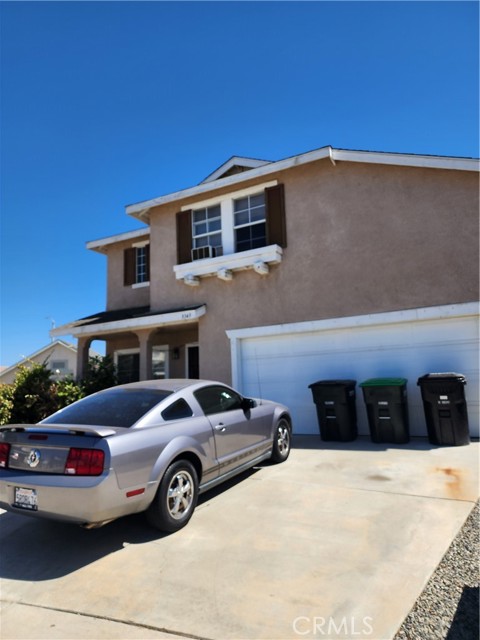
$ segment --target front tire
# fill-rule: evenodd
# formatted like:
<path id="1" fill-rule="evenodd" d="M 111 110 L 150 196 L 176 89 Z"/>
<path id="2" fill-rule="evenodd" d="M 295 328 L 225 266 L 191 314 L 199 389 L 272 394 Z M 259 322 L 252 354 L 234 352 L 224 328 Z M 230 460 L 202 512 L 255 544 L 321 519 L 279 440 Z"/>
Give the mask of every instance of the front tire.
<path id="1" fill-rule="evenodd" d="M 287 419 L 281 418 L 278 422 L 275 428 L 271 460 L 276 463 L 284 462 L 288 457 L 290 453 L 292 436 L 291 435 L 291 426 Z"/>
<path id="2" fill-rule="evenodd" d="M 168 467 L 163 477 L 154 499 L 146 513 L 148 522 L 156 528 L 166 532 L 174 532 L 184 527 L 193 515 L 198 499 L 198 477 L 194 466 L 186 460 L 179 460 Z"/>

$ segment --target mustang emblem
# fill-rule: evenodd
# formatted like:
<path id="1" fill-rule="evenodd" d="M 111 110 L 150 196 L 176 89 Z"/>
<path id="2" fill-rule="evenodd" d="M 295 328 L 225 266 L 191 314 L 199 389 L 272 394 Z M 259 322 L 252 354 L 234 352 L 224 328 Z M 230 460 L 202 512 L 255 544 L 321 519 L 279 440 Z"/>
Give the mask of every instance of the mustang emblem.
<path id="1" fill-rule="evenodd" d="M 39 464 L 41 456 L 40 451 L 36 449 L 32 449 L 29 454 L 26 461 L 28 465 L 32 468 L 36 467 Z"/>

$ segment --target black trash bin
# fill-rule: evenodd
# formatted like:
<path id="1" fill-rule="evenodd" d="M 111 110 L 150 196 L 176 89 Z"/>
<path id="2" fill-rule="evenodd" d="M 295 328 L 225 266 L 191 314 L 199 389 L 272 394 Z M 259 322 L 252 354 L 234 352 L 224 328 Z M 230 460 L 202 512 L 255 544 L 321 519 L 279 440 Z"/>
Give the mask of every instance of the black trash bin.
<path id="1" fill-rule="evenodd" d="M 321 439 L 327 441 L 341 441 L 345 442 L 354 440 L 357 436 L 357 424 L 355 394 L 356 380 L 321 380 L 309 385 L 316 407 Z"/>
<path id="2" fill-rule="evenodd" d="M 417 382 L 420 387 L 423 402 L 429 442 L 436 445 L 456 446 L 469 444 L 470 442 L 467 408 L 464 390 L 466 379 L 463 374 L 453 373 L 431 373 L 420 377 Z"/>
<path id="3" fill-rule="evenodd" d="M 371 440 L 376 443 L 388 443 L 401 444 L 409 442 L 409 427 L 406 385 L 408 381 L 404 378 L 376 378 L 366 380 L 359 385 L 362 389 L 367 411 Z"/>

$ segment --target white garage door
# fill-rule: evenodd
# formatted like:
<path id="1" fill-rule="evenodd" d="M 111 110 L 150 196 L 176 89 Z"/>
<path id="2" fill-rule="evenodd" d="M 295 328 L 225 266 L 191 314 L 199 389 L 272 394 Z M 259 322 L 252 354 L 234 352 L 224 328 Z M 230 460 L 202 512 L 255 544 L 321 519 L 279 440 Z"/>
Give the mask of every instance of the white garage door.
<path id="1" fill-rule="evenodd" d="M 322 379 L 354 379 L 359 383 L 371 377 L 403 377 L 408 379 L 407 393 L 411 436 L 426 436 L 426 429 L 422 402 L 417 380 L 422 375 L 433 372 L 459 372 L 467 377 L 466 395 L 471 436 L 479 437 L 479 357 L 478 306 L 473 303 L 332 320 L 227 331 L 232 347 L 233 384 L 246 395 L 267 398 L 289 405 L 294 421 L 294 432 L 301 434 L 318 434 L 318 423 L 309 384 Z M 361 388 L 357 386 L 357 407 L 359 434 L 369 435 L 368 426 Z"/>

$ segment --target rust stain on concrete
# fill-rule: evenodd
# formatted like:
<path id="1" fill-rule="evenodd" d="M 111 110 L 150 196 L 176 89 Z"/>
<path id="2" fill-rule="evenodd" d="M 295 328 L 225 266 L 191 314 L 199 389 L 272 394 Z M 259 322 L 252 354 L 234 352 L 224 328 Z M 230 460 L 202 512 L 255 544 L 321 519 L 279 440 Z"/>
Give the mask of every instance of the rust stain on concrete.
<path id="1" fill-rule="evenodd" d="M 445 487 L 449 498 L 459 499 L 463 497 L 462 476 L 462 470 L 449 467 L 436 467 L 436 472 L 443 473 L 446 478 Z"/>
<path id="2" fill-rule="evenodd" d="M 367 476 L 367 479 L 381 481 L 389 481 L 392 479 L 391 478 L 385 475 L 379 474 L 375 474 Z"/>

